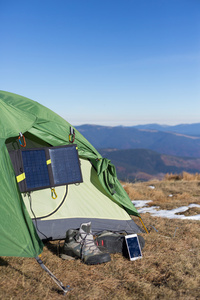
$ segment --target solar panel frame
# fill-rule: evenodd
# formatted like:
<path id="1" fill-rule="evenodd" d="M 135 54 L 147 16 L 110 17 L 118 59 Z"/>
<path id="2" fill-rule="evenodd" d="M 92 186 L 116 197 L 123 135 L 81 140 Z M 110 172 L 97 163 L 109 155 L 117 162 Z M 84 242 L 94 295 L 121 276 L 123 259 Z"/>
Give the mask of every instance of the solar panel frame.
<path id="1" fill-rule="evenodd" d="M 67 145 L 52 147 L 47 147 L 27 149 L 21 149 L 17 150 L 9 151 L 12 163 L 17 177 L 21 174 L 25 173 L 25 179 L 17 183 L 21 192 L 26 192 L 64 185 L 79 183 L 83 182 L 79 158 L 78 156 L 77 145 L 73 144 L 74 145 Z M 64 163 L 62 158 L 66 158 L 65 152 L 73 152 L 73 157 L 70 162 L 70 155 L 68 158 L 70 167 L 68 177 L 66 176 L 64 172 L 67 172 L 66 161 Z M 75 177 L 71 179 L 73 172 L 74 169 L 76 169 Z M 61 180 L 62 173 L 64 177 L 65 175 L 65 180 Z M 59 157 L 59 155 L 62 151 L 62 157 Z M 51 155 L 52 151 L 54 152 L 54 155 Z M 62 167 L 62 171 L 58 168 Z M 42 153 L 42 156 L 38 155 Z M 56 174 L 57 171 L 57 178 Z"/>

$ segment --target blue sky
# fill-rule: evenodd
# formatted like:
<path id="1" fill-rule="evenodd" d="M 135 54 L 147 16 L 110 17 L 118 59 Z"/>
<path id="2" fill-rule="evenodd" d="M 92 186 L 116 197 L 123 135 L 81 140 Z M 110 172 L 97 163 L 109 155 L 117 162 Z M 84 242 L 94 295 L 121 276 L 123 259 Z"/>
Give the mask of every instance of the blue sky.
<path id="1" fill-rule="evenodd" d="M 169 124 L 189 123 L 200 122 L 200 0 L 194 0 L 56 0 L 27 0 L 22 1 L 0 0 L 0 89 L 19 94 L 37 101 L 53 110 L 74 125 L 84 124 L 119 125 L 131 125 L 152 123 Z"/>

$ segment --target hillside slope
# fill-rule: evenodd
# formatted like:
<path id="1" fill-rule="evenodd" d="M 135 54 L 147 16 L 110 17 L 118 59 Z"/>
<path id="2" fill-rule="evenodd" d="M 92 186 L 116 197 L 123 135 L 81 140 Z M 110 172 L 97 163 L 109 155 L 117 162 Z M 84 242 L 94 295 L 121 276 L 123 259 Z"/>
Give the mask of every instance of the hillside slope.
<path id="1" fill-rule="evenodd" d="M 185 135 L 197 136 L 200 137 L 200 123 L 194 123 L 192 124 L 180 124 L 173 126 L 164 125 L 154 124 L 150 124 L 140 125 L 132 126 L 137 129 L 155 130 L 167 132 L 173 132 Z"/>
<path id="2" fill-rule="evenodd" d="M 183 135 L 178 133 L 172 133 L 155 130 L 143 129 L 137 129 L 133 127 L 124 127 L 120 126 L 116 127 L 110 127 L 95 125 L 83 125 L 81 126 L 76 126 L 77 130 L 84 135 L 92 145 L 98 149 L 103 148 L 129 149 L 147 149 L 155 151 L 164 154 L 185 157 L 200 157 L 200 137 L 188 136 Z"/>
<path id="3" fill-rule="evenodd" d="M 160 154 L 152 150 L 140 149 L 116 150 L 118 149 L 101 149 L 99 151 L 103 157 L 109 158 L 115 166 L 117 171 L 117 175 L 120 180 L 132 182 L 136 180 L 148 180 L 154 178 L 162 179 L 166 173 L 181 173 L 184 171 L 192 173 L 200 172 L 200 159 L 181 157 L 172 156 Z"/>

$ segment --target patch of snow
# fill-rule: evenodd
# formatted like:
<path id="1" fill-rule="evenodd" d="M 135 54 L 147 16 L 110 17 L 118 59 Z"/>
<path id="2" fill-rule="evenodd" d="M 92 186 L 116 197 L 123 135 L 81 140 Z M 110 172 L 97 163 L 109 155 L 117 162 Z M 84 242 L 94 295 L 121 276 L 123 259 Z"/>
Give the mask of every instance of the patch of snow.
<path id="1" fill-rule="evenodd" d="M 183 206 L 178 208 L 172 209 L 171 208 L 170 213 L 174 213 L 175 214 L 187 211 L 189 208 L 188 206 Z"/>
<path id="2" fill-rule="evenodd" d="M 191 220 L 200 220 L 200 214 L 197 214 L 199 215 L 185 217 L 186 219 Z"/>
<path id="3" fill-rule="evenodd" d="M 146 204 L 152 202 L 152 200 L 133 200 L 132 202 L 136 208 L 139 207 L 149 206 Z"/>
<path id="4" fill-rule="evenodd" d="M 155 210 L 160 208 L 159 206 L 153 206 L 151 207 L 139 208 L 138 211 L 140 213 L 144 213 L 148 212 L 152 214 L 153 212 L 154 214 L 154 210 L 155 212 L 158 210 Z"/>
<path id="5" fill-rule="evenodd" d="M 189 208 L 196 207 L 200 208 L 200 205 L 196 204 L 189 204 L 188 206 L 184 206 L 177 208 L 169 210 L 159 210 L 159 208 L 161 207 L 157 206 L 148 207 L 147 203 L 152 202 L 152 200 L 133 200 L 132 202 L 137 209 L 139 206 L 138 212 L 141 213 L 139 214 L 148 212 L 149 213 L 153 216 L 157 217 L 161 217 L 165 218 L 174 219 L 194 220 L 200 220 L 200 214 L 192 216 L 178 215 L 176 214 L 178 213 L 182 213 L 188 210 Z"/>
<path id="6" fill-rule="evenodd" d="M 154 189 L 155 189 L 155 186 L 150 185 L 149 188 Z"/>
<path id="7" fill-rule="evenodd" d="M 196 204 L 189 204 L 188 208 L 189 207 L 196 207 L 200 208 L 200 205 Z"/>

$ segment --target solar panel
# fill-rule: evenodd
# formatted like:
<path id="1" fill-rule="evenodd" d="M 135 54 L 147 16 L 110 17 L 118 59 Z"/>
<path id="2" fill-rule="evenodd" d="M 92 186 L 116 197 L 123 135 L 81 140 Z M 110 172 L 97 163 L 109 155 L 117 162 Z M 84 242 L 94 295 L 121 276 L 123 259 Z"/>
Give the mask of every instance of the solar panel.
<path id="1" fill-rule="evenodd" d="M 25 175 L 26 177 L 26 181 L 27 189 L 29 190 L 34 188 L 34 189 L 45 186 L 50 186 L 50 182 L 47 164 L 46 163 L 46 159 L 45 150 L 28 150 L 26 151 L 22 151 L 22 157 Z"/>
<path id="2" fill-rule="evenodd" d="M 67 148 L 55 148 L 49 149 L 49 151 L 51 162 L 54 181 L 55 185 L 62 185 L 68 183 L 74 183 L 82 181 L 79 163 L 77 163 L 77 152 L 75 147 L 69 147 Z"/>
<path id="3" fill-rule="evenodd" d="M 32 191 L 49 187 L 54 187 L 56 186 L 82 182 L 82 177 L 79 159 L 77 150 L 77 146 L 73 144 L 73 145 L 60 146 L 56 147 L 48 147 L 32 149 L 19 150 L 9 151 L 10 155 L 15 171 L 20 190 L 22 192 Z"/>

